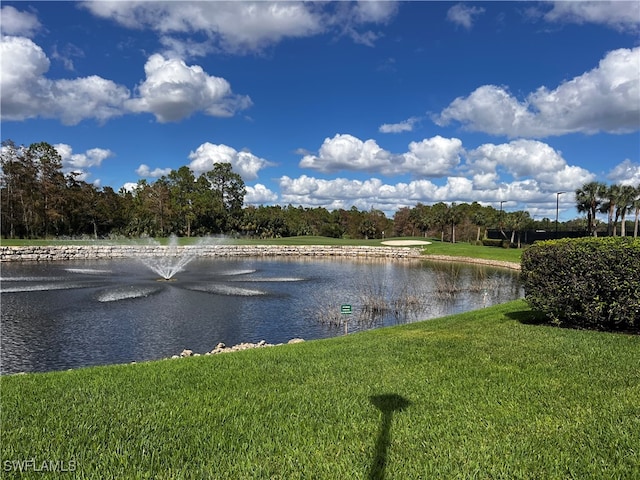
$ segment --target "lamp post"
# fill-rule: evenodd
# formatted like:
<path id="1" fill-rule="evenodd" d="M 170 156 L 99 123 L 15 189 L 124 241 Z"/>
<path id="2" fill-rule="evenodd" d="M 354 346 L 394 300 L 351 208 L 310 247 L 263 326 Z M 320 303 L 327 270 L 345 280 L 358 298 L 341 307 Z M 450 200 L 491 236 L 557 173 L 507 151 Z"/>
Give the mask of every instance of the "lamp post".
<path id="1" fill-rule="evenodd" d="M 500 201 L 500 231 L 503 237 L 506 238 L 503 227 L 503 203 L 507 202 L 505 201 Z"/>
<path id="2" fill-rule="evenodd" d="M 563 191 L 556 193 L 556 222 L 555 220 L 556 226 L 555 237 L 557 240 L 558 236 L 558 228 L 559 216 L 558 218 L 559 212 L 559 196 L 562 194 L 567 193 Z"/>

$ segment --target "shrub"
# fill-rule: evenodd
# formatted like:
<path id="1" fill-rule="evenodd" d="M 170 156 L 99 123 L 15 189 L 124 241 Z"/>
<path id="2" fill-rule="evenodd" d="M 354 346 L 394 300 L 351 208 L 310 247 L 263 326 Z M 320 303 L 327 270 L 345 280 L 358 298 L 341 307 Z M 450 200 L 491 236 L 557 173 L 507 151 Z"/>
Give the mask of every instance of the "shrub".
<path id="1" fill-rule="evenodd" d="M 483 245 L 486 246 L 501 247 L 502 245 L 502 240 L 500 239 L 483 239 L 482 242 Z"/>
<path id="2" fill-rule="evenodd" d="M 532 308 L 540 310 L 555 323 L 591 329 L 610 330 L 628 330 L 640 332 L 640 239 L 635 239 L 616 237 L 567 239 L 538 242 L 523 252 L 521 278 L 524 284 L 525 297 Z"/>

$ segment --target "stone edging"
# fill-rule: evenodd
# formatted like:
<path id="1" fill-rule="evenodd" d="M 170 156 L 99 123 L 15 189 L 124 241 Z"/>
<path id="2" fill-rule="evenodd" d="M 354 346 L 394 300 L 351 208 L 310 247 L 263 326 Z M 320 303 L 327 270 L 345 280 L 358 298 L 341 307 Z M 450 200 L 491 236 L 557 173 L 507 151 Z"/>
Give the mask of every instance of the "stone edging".
<path id="1" fill-rule="evenodd" d="M 109 259 L 190 254 L 206 257 L 214 256 L 225 257 L 336 257 L 404 259 L 418 259 L 477 264 L 509 269 L 520 270 L 520 263 L 444 255 L 423 255 L 420 248 L 402 247 L 357 246 L 324 246 L 320 245 L 294 246 L 254 245 L 208 245 L 176 247 L 141 245 L 61 245 L 59 246 L 0 246 L 0 262 L 9 262 L 32 261 L 39 262 L 69 260 Z"/>
<path id="2" fill-rule="evenodd" d="M 310 257 L 350 257 L 373 258 L 415 259 L 423 257 L 419 249 L 407 247 L 333 246 L 285 246 L 263 245 L 206 245 L 173 247 L 163 246 L 135 245 L 60 245 L 58 246 L 0 246 L 0 262 L 31 261 L 39 262 L 69 260 L 106 259 L 165 256 L 170 255 L 192 254 L 204 257 L 216 256 L 221 257 L 274 257 L 287 256 Z"/>

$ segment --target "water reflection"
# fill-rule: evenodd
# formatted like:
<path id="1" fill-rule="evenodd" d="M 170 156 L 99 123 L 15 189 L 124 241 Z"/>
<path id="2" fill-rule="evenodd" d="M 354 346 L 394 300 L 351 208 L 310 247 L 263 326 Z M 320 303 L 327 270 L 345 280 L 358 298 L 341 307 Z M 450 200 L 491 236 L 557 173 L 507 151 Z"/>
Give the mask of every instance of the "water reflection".
<path id="1" fill-rule="evenodd" d="M 200 258 L 193 261 L 170 281 L 159 281 L 158 276 L 138 263 L 130 260 L 55 262 L 44 264 L 3 264 L 0 288 L 2 301 L 1 373 L 55 370 L 85 366 L 165 358 L 188 348 L 201 353 L 212 350 L 219 341 L 229 345 L 245 342 L 281 343 L 295 337 L 309 339 L 324 338 L 342 334 L 346 325 L 349 332 L 429 318 L 482 307 L 520 297 L 521 291 L 515 272 L 455 264 L 418 262 L 398 262 L 344 259 Z M 354 314 L 347 316 L 339 313 L 342 304 L 352 304 Z"/>

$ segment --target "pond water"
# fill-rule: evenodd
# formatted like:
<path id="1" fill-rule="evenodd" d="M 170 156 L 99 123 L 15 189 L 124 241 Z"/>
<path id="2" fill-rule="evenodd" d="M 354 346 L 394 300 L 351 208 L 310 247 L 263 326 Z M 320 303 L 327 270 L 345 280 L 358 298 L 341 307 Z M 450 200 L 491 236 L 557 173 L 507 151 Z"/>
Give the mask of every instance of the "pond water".
<path id="1" fill-rule="evenodd" d="M 243 342 L 285 343 L 292 338 L 319 339 L 367 329 L 432 318 L 508 301 L 522 296 L 517 272 L 461 264 L 340 259 L 198 258 L 167 282 L 136 260 L 87 261 L 2 264 L 1 283 L 0 373 L 51 371 L 88 366 L 167 358 L 187 348 L 199 353 L 210 351 L 220 342 L 230 346 Z M 352 305 L 352 315 L 341 314 L 341 305 Z"/>

